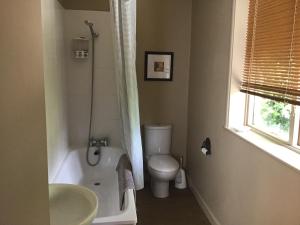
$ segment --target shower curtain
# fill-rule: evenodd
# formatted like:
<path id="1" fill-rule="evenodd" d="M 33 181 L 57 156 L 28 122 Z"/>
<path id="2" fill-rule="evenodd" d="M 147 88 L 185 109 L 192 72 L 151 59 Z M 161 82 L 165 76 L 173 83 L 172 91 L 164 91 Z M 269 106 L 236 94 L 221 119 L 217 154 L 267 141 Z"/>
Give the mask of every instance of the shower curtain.
<path id="1" fill-rule="evenodd" d="M 133 174 L 136 189 L 139 190 L 144 187 L 143 166 L 143 155 L 141 138 L 140 125 L 137 82 L 136 71 L 136 0 L 110 0 L 110 4 L 112 17 L 114 38 L 115 66 L 116 80 L 117 84 L 119 105 L 121 115 L 122 127 L 122 143 L 123 147 L 127 152 L 132 164 Z"/>

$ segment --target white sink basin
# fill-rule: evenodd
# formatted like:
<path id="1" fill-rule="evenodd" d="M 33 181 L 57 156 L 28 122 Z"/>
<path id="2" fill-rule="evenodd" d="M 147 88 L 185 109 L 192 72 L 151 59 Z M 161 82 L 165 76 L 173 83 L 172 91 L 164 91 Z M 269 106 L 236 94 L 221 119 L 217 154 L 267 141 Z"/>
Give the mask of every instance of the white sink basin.
<path id="1" fill-rule="evenodd" d="M 90 190 L 84 187 L 78 185 L 64 184 L 50 184 L 49 187 L 50 216 L 50 225 L 90 225 L 95 217 L 97 213 L 98 205 L 98 200 L 96 194 Z"/>

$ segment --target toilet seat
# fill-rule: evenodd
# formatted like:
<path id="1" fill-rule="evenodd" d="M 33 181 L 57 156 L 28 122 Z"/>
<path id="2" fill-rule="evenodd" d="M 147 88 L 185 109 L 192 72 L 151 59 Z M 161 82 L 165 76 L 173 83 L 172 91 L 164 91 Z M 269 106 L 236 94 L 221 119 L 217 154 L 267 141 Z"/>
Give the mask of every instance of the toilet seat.
<path id="1" fill-rule="evenodd" d="M 179 166 L 178 162 L 171 156 L 169 155 L 152 155 L 148 161 L 148 166 L 150 169 L 160 173 L 171 173 L 178 170 Z"/>

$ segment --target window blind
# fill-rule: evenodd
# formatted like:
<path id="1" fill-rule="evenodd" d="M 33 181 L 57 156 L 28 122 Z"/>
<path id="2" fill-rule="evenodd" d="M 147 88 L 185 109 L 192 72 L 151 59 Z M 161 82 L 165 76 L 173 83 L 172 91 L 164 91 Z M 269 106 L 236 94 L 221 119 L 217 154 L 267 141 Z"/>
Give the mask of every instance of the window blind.
<path id="1" fill-rule="evenodd" d="M 242 92 L 296 105 L 300 105 L 300 12 L 298 0 L 250 0 L 249 7 L 248 23 L 246 45 L 244 68 L 241 87 Z"/>

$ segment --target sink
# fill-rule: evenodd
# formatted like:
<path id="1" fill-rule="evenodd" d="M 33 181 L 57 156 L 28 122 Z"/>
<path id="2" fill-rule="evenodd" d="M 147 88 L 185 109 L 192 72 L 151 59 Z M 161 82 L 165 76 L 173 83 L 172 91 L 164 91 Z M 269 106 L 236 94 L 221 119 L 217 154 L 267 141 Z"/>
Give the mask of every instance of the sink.
<path id="1" fill-rule="evenodd" d="M 96 194 L 87 188 L 78 185 L 66 184 L 50 184 L 49 187 L 50 216 L 50 225 L 90 225 L 95 217 L 97 213 L 98 205 L 98 200 Z"/>

